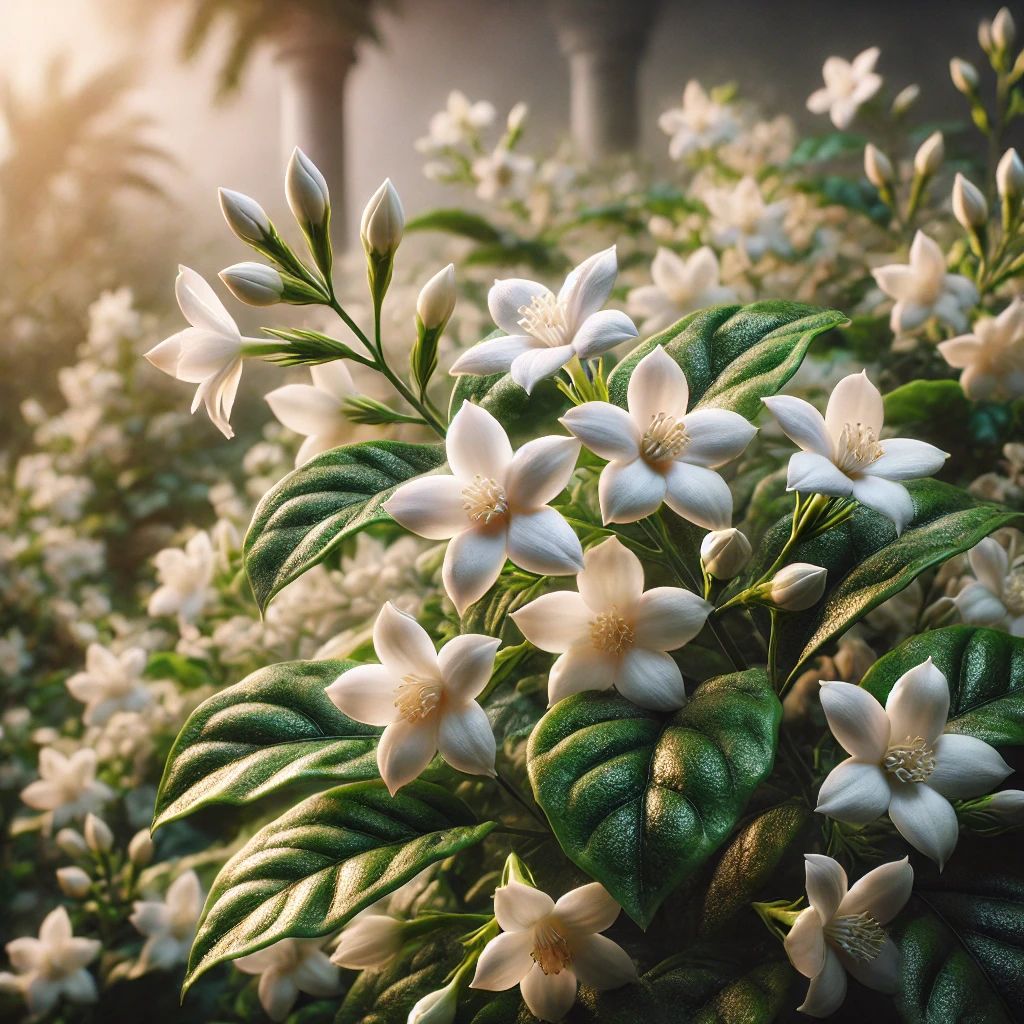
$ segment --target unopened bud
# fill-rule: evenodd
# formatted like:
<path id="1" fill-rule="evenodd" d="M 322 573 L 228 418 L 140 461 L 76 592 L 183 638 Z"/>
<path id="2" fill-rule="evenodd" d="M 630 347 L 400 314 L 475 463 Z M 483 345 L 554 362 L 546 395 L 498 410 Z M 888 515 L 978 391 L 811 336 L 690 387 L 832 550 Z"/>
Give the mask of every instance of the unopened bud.
<path id="1" fill-rule="evenodd" d="M 219 195 L 221 210 L 228 225 L 237 237 L 248 243 L 260 245 L 264 244 L 271 235 L 272 231 L 270 220 L 261 206 L 253 199 L 239 192 L 224 188 L 219 188 Z"/>
<path id="2" fill-rule="evenodd" d="M 703 539 L 700 549 L 700 557 L 705 570 L 712 577 L 723 580 L 733 578 L 745 568 L 752 554 L 752 549 L 749 541 L 741 531 L 735 528 L 730 528 L 709 532 Z"/>
<path id="3" fill-rule="evenodd" d="M 92 879 L 83 869 L 77 866 L 68 866 L 57 869 L 56 874 L 58 884 L 62 892 L 71 899 L 82 900 L 88 893 L 92 884 Z"/>
<path id="4" fill-rule="evenodd" d="M 979 83 L 979 75 L 974 66 L 967 61 L 954 56 L 950 62 L 950 75 L 954 85 L 963 94 L 969 96 L 973 95 Z"/>
<path id="5" fill-rule="evenodd" d="M 129 843 L 127 852 L 131 863 L 137 868 L 145 867 L 152 862 L 155 850 L 152 837 L 148 829 L 143 829 L 136 833 Z"/>
<path id="6" fill-rule="evenodd" d="M 1015 22 L 1008 8 L 1002 7 L 997 13 L 992 22 L 991 29 L 991 36 L 994 46 L 1001 52 L 1009 51 L 1015 42 L 1016 34 Z"/>
<path id="7" fill-rule="evenodd" d="M 426 330 L 442 332 L 454 310 L 456 302 L 455 271 L 453 264 L 449 264 L 428 281 L 419 294 L 416 308 L 418 317 Z"/>
<path id="8" fill-rule="evenodd" d="M 828 573 L 825 568 L 807 563 L 794 563 L 784 567 L 777 572 L 770 583 L 770 598 L 772 603 L 782 609 L 790 611 L 801 611 L 810 608 L 820 600 L 824 593 Z"/>
<path id="9" fill-rule="evenodd" d="M 920 96 L 920 86 L 916 84 L 912 84 L 907 86 L 896 95 L 893 100 L 891 106 L 892 113 L 897 116 L 903 115 L 910 109 Z"/>
<path id="10" fill-rule="evenodd" d="M 108 825 L 100 818 L 90 812 L 85 819 L 84 832 L 85 841 L 89 849 L 95 853 L 106 853 L 113 847 L 113 834 Z"/>
<path id="11" fill-rule="evenodd" d="M 996 177 L 998 189 L 1001 197 L 1008 200 L 1019 199 L 1024 192 L 1024 166 L 1015 148 L 1010 148 L 1004 153 L 997 166 Z"/>
<path id="12" fill-rule="evenodd" d="M 987 19 L 983 19 L 978 26 L 978 42 L 980 47 L 987 55 L 991 54 L 993 48 L 992 27 L 992 22 Z"/>
<path id="13" fill-rule="evenodd" d="M 361 219 L 360 232 L 363 245 L 368 255 L 379 257 L 393 256 L 402 239 L 405 221 L 404 211 L 397 192 L 389 179 L 385 179 L 366 205 Z"/>
<path id="14" fill-rule="evenodd" d="M 59 849 L 68 857 L 75 858 L 88 853 L 88 847 L 81 833 L 71 828 L 62 828 L 56 834 L 55 841 Z"/>
<path id="15" fill-rule="evenodd" d="M 984 196 L 980 190 L 961 173 L 957 173 L 954 183 L 952 195 L 952 205 L 954 214 L 959 223 L 968 231 L 973 231 L 987 224 L 988 218 L 988 207 Z"/>
<path id="16" fill-rule="evenodd" d="M 888 188 L 893 180 L 894 172 L 892 163 L 884 153 L 872 144 L 868 142 L 864 154 L 864 167 L 866 176 L 871 183 L 876 188 L 880 190 Z"/>
<path id="17" fill-rule="evenodd" d="M 421 998 L 412 1008 L 407 1018 L 408 1024 L 453 1024 L 458 1008 L 458 992 L 457 981 L 454 980 L 443 988 L 429 993 Z"/>
<path id="18" fill-rule="evenodd" d="M 322 227 L 326 222 L 330 208 L 330 197 L 327 183 L 323 175 L 308 156 L 296 147 L 293 152 L 286 171 L 285 189 L 288 205 L 300 226 Z"/>
<path id="19" fill-rule="evenodd" d="M 914 167 L 916 174 L 920 177 L 929 177 L 935 174 L 940 167 L 944 158 L 944 140 L 941 132 L 936 131 L 925 140 L 918 149 L 914 158 Z"/>
<path id="20" fill-rule="evenodd" d="M 1024 824 L 1024 791 L 1016 790 L 1004 790 L 991 795 L 986 802 L 985 810 L 999 817 L 1003 823 L 1013 825 Z"/>
<path id="21" fill-rule="evenodd" d="M 342 967 L 355 970 L 378 969 L 390 962 L 401 949 L 406 926 L 404 922 L 388 915 L 370 914 L 354 921 L 343 930 L 338 944 L 330 958 L 332 962 Z"/>
<path id="22" fill-rule="evenodd" d="M 236 298 L 245 303 L 255 306 L 270 306 L 282 301 L 285 289 L 283 278 L 279 272 L 271 267 L 253 262 L 243 262 L 227 268 L 219 273 L 220 278 Z"/>

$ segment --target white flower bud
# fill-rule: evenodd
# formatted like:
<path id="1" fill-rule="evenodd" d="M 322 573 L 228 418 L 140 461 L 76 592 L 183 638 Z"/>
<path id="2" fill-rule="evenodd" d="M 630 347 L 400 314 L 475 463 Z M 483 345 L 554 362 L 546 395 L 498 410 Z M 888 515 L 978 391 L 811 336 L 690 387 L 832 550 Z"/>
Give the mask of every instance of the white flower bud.
<path id="1" fill-rule="evenodd" d="M 454 264 L 450 264 L 430 279 L 420 292 L 417 301 L 417 313 L 424 327 L 428 330 L 441 331 L 447 323 L 456 305 L 455 274 Z"/>
<path id="2" fill-rule="evenodd" d="M 253 199 L 239 192 L 224 188 L 219 188 L 219 195 L 221 210 L 228 225 L 237 237 L 244 241 L 257 244 L 264 242 L 271 232 L 270 220 L 263 208 Z"/>
<path id="3" fill-rule="evenodd" d="M 1006 824 L 1011 825 L 1024 824 L 1024 791 L 1016 790 L 1004 790 L 991 795 L 985 805 L 985 810 L 996 815 Z"/>
<path id="4" fill-rule="evenodd" d="M 82 900 L 88 894 L 93 880 L 82 868 L 75 866 L 68 866 L 57 869 L 56 874 L 58 884 L 62 892 L 71 899 Z"/>
<path id="5" fill-rule="evenodd" d="M 62 828 L 56 834 L 55 841 L 59 849 L 68 857 L 75 858 L 88 853 L 88 847 L 82 835 L 73 828 Z"/>
<path id="6" fill-rule="evenodd" d="M 914 168 L 917 175 L 922 177 L 934 175 L 940 167 L 944 158 L 944 140 L 941 132 L 936 131 L 925 140 L 918 149 L 914 158 Z"/>
<path id="7" fill-rule="evenodd" d="M 969 231 L 976 229 L 986 224 L 988 219 L 988 207 L 984 196 L 980 190 L 961 173 L 957 173 L 955 178 L 952 195 L 952 204 L 955 217 L 962 226 Z"/>
<path id="8" fill-rule="evenodd" d="M 393 917 L 382 914 L 369 914 L 358 918 L 345 928 L 337 946 L 330 958 L 332 962 L 342 967 L 355 970 L 378 969 L 386 965 L 401 950 L 406 923 Z"/>
<path id="9" fill-rule="evenodd" d="M 998 189 L 1001 197 L 1008 200 L 1018 199 L 1024 192 L 1024 166 L 1015 148 L 1010 148 L 1003 155 L 998 164 L 996 175 Z"/>
<path id="10" fill-rule="evenodd" d="M 85 841 L 89 849 L 95 853 L 106 853 L 112 848 L 114 839 L 113 834 L 108 825 L 101 818 L 90 812 L 85 819 L 84 828 Z"/>
<path id="11" fill-rule="evenodd" d="M 998 11 L 991 24 L 991 34 L 992 42 L 999 51 L 1008 51 L 1014 44 L 1016 33 L 1014 20 L 1008 8 L 1004 7 Z"/>
<path id="12" fill-rule="evenodd" d="M 404 211 L 398 194 L 390 180 L 386 179 L 366 204 L 361 220 L 360 233 L 364 248 L 367 253 L 380 257 L 390 256 L 397 250 L 402 238 L 405 221 Z"/>
<path id="13" fill-rule="evenodd" d="M 950 74 L 954 85 L 963 94 L 970 95 L 976 90 L 979 83 L 979 74 L 972 64 L 958 57 L 953 57 L 950 62 Z"/>
<path id="14" fill-rule="evenodd" d="M 138 868 L 143 868 L 152 862 L 154 854 L 154 843 L 149 829 L 143 829 L 136 833 L 129 843 L 127 852 L 131 863 Z"/>
<path id="15" fill-rule="evenodd" d="M 443 988 L 429 993 L 421 998 L 412 1008 L 407 1019 L 408 1024 L 453 1024 L 456 1015 L 458 1002 L 458 991 L 455 980 Z"/>
<path id="16" fill-rule="evenodd" d="M 710 532 L 703 539 L 700 549 L 701 562 L 708 574 L 715 578 L 724 580 L 733 578 L 746 567 L 752 553 L 750 542 L 742 532 L 734 528 L 729 528 Z"/>
<path id="17" fill-rule="evenodd" d="M 770 600 L 779 608 L 790 611 L 801 611 L 810 608 L 820 600 L 824 592 L 828 573 L 825 568 L 807 563 L 794 563 L 784 567 L 777 572 L 770 584 Z"/>
<path id="18" fill-rule="evenodd" d="M 893 114 L 899 116 L 907 112 L 917 100 L 920 95 L 920 86 L 916 84 L 912 84 L 907 86 L 896 95 L 892 101 L 891 108 Z"/>
<path id="19" fill-rule="evenodd" d="M 325 178 L 309 157 L 296 147 L 293 152 L 286 171 L 285 189 L 288 205 L 300 225 L 322 226 L 326 219 L 330 205 L 329 189 Z"/>
<path id="20" fill-rule="evenodd" d="M 271 267 L 253 262 L 243 262 L 227 268 L 219 273 L 219 277 L 237 299 L 252 306 L 269 306 L 281 301 L 285 289 L 284 282 L 279 272 Z"/>
<path id="21" fill-rule="evenodd" d="M 886 188 L 892 183 L 894 175 L 893 165 L 887 156 L 880 150 L 869 142 L 864 151 L 864 167 L 866 176 L 871 183 L 878 189 Z"/>
<path id="22" fill-rule="evenodd" d="M 528 105 L 524 102 L 517 102 L 510 110 L 507 119 L 507 129 L 509 133 L 519 133 L 528 114 Z"/>
<path id="23" fill-rule="evenodd" d="M 983 19 L 978 26 L 978 41 L 981 48 L 986 54 L 990 54 L 993 48 L 992 29 L 992 22 L 987 19 Z"/>

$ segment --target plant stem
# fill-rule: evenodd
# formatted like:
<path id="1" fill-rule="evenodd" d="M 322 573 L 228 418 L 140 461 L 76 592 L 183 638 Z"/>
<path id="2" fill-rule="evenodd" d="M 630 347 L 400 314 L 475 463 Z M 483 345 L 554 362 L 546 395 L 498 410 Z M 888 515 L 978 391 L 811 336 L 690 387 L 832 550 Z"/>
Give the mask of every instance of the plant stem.
<path id="1" fill-rule="evenodd" d="M 533 806 L 520 794 L 517 789 L 500 774 L 496 770 L 494 778 L 497 784 L 536 821 L 543 826 L 544 830 L 548 830 L 548 824 L 534 806 Z"/>

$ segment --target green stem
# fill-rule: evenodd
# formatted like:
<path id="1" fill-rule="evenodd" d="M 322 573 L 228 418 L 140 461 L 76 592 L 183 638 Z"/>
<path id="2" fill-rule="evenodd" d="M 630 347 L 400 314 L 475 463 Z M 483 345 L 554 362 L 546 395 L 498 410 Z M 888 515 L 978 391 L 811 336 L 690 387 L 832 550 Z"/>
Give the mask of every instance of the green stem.
<path id="1" fill-rule="evenodd" d="M 535 820 L 542 825 L 545 830 L 548 830 L 548 824 L 537 810 L 519 793 L 517 789 L 500 774 L 496 770 L 494 778 L 496 783 L 518 804 Z"/>
<path id="2" fill-rule="evenodd" d="M 773 688 L 777 688 L 777 659 L 778 637 L 778 620 L 779 616 L 777 608 L 771 608 L 769 612 L 770 618 L 770 632 L 767 656 L 767 664 L 770 683 Z"/>

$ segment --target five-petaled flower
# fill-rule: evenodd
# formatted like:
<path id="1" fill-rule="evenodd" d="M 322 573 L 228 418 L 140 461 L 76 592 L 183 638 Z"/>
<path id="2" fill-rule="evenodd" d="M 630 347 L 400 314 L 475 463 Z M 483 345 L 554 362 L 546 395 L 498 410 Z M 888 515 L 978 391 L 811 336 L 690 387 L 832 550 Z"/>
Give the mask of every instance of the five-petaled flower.
<path id="1" fill-rule="evenodd" d="M 131 647 L 118 654 L 96 643 L 91 643 L 86 652 L 86 669 L 67 678 L 66 685 L 69 693 L 77 700 L 85 704 L 83 720 L 86 725 L 103 726 L 118 711 L 139 711 L 148 706 L 151 700 L 151 692 L 142 677 L 148 658 L 146 651 L 139 647 Z"/>
<path id="2" fill-rule="evenodd" d="M 805 854 L 806 893 L 810 906 L 798 916 L 785 940 L 785 949 L 794 967 L 811 981 L 807 994 L 798 1010 L 814 1017 L 828 1017 L 838 1009 L 844 1000 L 847 988 L 846 972 L 868 987 L 891 995 L 897 990 L 900 956 L 896 946 L 882 928 L 896 916 L 910 897 L 914 875 L 907 858 L 883 864 L 867 873 L 848 890 L 846 873 L 836 861 L 824 855 Z"/>
<path id="3" fill-rule="evenodd" d="M 1018 296 L 997 317 L 982 317 L 975 322 L 971 332 L 939 343 L 939 352 L 950 366 L 961 370 L 960 383 L 966 395 L 974 401 L 1011 401 L 1024 395 L 1024 301 Z"/>
<path id="4" fill-rule="evenodd" d="M 968 559 L 976 580 L 967 583 L 953 599 L 963 621 L 969 624 L 1005 628 L 1012 636 L 1024 636 L 1024 561 L 1017 553 L 1017 544 L 1008 552 L 995 538 L 987 537 L 969 551 Z"/>
<path id="5" fill-rule="evenodd" d="M 546 436 L 529 441 L 514 453 L 504 429 L 490 413 L 466 401 L 451 422 L 445 443 L 451 475 L 434 474 L 420 477 L 400 486 L 383 507 L 401 526 L 429 539 L 450 539 L 441 572 L 444 587 L 460 614 L 485 593 L 497 579 L 507 558 L 522 569 L 542 575 L 565 575 L 582 569 L 582 547 L 567 521 L 548 505 L 567 485 L 579 452 L 579 442 L 570 436 Z"/>
<path id="6" fill-rule="evenodd" d="M 493 775 L 497 745 L 485 712 L 475 699 L 489 681 L 500 640 L 474 633 L 457 636 L 436 652 L 426 631 L 411 617 L 388 602 L 381 610 L 373 629 L 374 647 L 382 664 L 358 666 L 348 670 L 327 687 L 327 695 L 344 714 L 359 722 L 386 727 L 377 746 L 377 760 L 380 773 L 391 794 L 420 775 L 438 751 L 451 766 L 468 774 Z"/>
<path id="7" fill-rule="evenodd" d="M 841 130 L 848 128 L 860 107 L 874 96 L 882 85 L 882 78 L 874 69 L 881 52 L 878 47 L 872 47 L 861 52 L 851 62 L 837 56 L 827 57 L 822 70 L 824 86 L 815 91 L 807 100 L 807 107 L 812 113 L 821 114 L 828 113 L 835 127 Z"/>
<path id="8" fill-rule="evenodd" d="M 97 757 L 96 749 L 84 747 L 67 756 L 55 748 L 45 747 L 39 751 L 39 779 L 28 784 L 21 792 L 21 798 L 28 806 L 48 813 L 50 825 L 58 827 L 69 820 L 80 818 L 98 810 L 114 796 L 108 784 L 96 779 Z"/>
<path id="9" fill-rule="evenodd" d="M 236 968 L 247 974 L 259 975 L 258 994 L 262 1006 L 268 1017 L 275 1022 L 284 1021 L 301 991 L 316 997 L 330 997 L 339 991 L 341 977 L 339 968 L 331 962 L 324 950 L 320 939 L 295 939 L 287 938 L 233 961 Z"/>
<path id="10" fill-rule="evenodd" d="M 739 123 L 733 111 L 728 104 L 719 102 L 707 93 L 698 80 L 689 80 L 684 88 L 681 105 L 667 110 L 660 115 L 658 123 L 662 131 L 669 136 L 669 155 L 674 160 L 679 160 L 693 153 L 703 151 L 734 138 L 739 131 Z"/>
<path id="11" fill-rule="evenodd" d="M 852 498 L 890 518 L 900 533 L 913 516 L 913 503 L 907 490 L 899 481 L 929 476 L 941 468 L 948 455 L 929 443 L 912 439 L 881 439 L 884 411 L 882 396 L 864 372 L 844 377 L 836 386 L 829 399 L 824 418 L 810 403 L 792 396 L 774 396 L 763 400 L 788 436 L 803 450 L 789 458 L 787 490 Z"/>
<path id="12" fill-rule="evenodd" d="M 573 359 L 593 359 L 623 341 L 637 336 L 637 328 L 626 314 L 617 310 L 603 310 L 617 276 L 616 250 L 614 246 L 590 257 L 570 272 L 556 297 L 544 284 L 522 279 L 497 280 L 488 294 L 488 306 L 494 321 L 505 335 L 480 342 L 457 359 L 450 370 L 452 374 L 487 374 L 509 371 L 514 381 L 529 392 L 543 379 L 554 374 Z"/>
<path id="13" fill-rule="evenodd" d="M 135 901 L 130 919 L 133 925 L 146 939 L 138 961 L 132 972 L 132 977 L 138 977 L 151 970 L 168 970 L 187 960 L 203 904 L 203 894 L 196 871 L 185 871 L 169 885 L 164 900 L 156 899 Z"/>
<path id="14" fill-rule="evenodd" d="M 503 933 L 488 942 L 479 959 L 471 987 L 491 991 L 502 991 L 518 984 L 529 1011 L 545 1022 L 560 1022 L 575 1002 L 578 981 L 597 990 L 615 989 L 637 979 L 636 968 L 628 955 L 617 943 L 599 933 L 612 926 L 621 909 L 600 883 L 590 883 L 567 893 L 555 901 L 544 892 L 513 879 L 495 891 L 494 912 Z"/>
<path id="15" fill-rule="evenodd" d="M 609 461 L 599 480 L 599 499 L 604 523 L 633 522 L 655 513 L 663 502 L 682 517 L 708 530 L 719 530 L 731 526 L 732 498 L 728 485 L 714 469 L 741 455 L 757 430 L 738 413 L 709 407 L 688 412 L 689 388 L 683 369 L 658 345 L 636 365 L 627 387 L 627 411 L 606 402 L 589 402 L 569 410 L 560 421 L 594 453 Z"/>
<path id="16" fill-rule="evenodd" d="M 543 595 L 513 613 L 512 618 L 529 641 L 539 648 L 559 655 L 550 672 L 548 686 L 549 705 L 579 691 L 617 688 L 622 695 L 639 706 L 658 711 L 673 711 L 685 704 L 685 691 L 679 666 L 667 652 L 683 646 L 700 632 L 713 606 L 683 588 L 659 587 L 645 591 L 643 567 L 639 558 L 613 536 L 585 552 L 583 571 L 577 575 L 578 592 L 560 591 Z"/>
<path id="17" fill-rule="evenodd" d="M 868 691 L 847 682 L 821 682 L 821 701 L 830 729 L 841 746 L 851 755 L 832 770 L 820 788 L 816 811 L 849 823 L 868 823 L 886 813 L 907 842 L 943 867 L 955 847 L 958 836 L 957 816 L 949 801 L 982 795 L 994 789 L 1012 771 L 996 750 L 984 741 L 971 736 L 945 732 L 950 700 L 947 679 L 929 658 L 900 677 L 888 695 L 884 708 Z"/>

